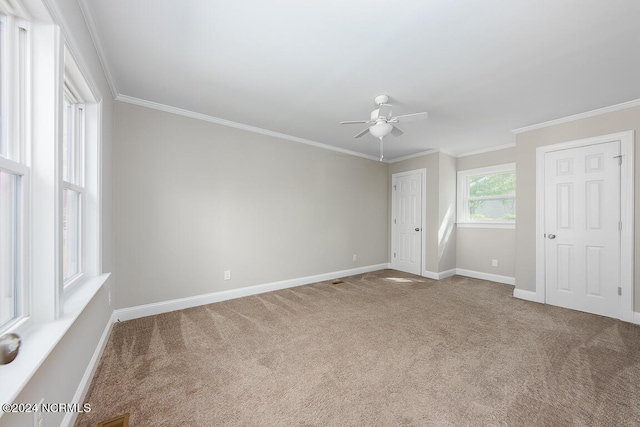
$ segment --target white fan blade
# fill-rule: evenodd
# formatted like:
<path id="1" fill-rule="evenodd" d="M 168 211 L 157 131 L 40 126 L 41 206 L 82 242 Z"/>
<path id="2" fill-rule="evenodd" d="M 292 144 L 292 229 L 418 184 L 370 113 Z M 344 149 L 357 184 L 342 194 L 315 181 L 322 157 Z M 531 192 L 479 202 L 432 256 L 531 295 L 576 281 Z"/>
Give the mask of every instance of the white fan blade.
<path id="1" fill-rule="evenodd" d="M 358 121 L 343 121 L 339 123 L 341 124 L 363 124 L 371 122 L 368 120 L 360 120 Z"/>
<path id="2" fill-rule="evenodd" d="M 401 130 L 394 126 L 391 132 L 394 136 L 399 136 L 403 134 L 403 132 Z"/>
<path id="3" fill-rule="evenodd" d="M 422 112 L 420 113 L 416 113 L 404 115 L 393 117 L 389 120 L 395 123 L 400 122 L 404 122 L 415 121 L 424 120 L 428 117 L 428 113 L 426 112 Z"/>
<path id="4" fill-rule="evenodd" d="M 378 114 L 378 118 L 383 118 L 387 119 L 390 115 L 392 106 L 389 104 L 380 104 L 379 107 Z"/>
<path id="5" fill-rule="evenodd" d="M 366 128 L 366 129 L 354 136 L 354 138 L 358 138 L 364 135 L 369 132 L 369 128 Z"/>

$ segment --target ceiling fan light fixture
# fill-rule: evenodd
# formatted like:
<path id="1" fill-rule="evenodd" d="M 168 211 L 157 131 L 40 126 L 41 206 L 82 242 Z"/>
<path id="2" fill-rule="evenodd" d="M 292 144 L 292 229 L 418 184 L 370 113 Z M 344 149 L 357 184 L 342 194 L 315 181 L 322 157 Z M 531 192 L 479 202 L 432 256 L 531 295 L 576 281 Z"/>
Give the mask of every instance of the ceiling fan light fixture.
<path id="1" fill-rule="evenodd" d="M 383 138 L 391 133 L 393 129 L 393 125 L 383 121 L 380 121 L 373 125 L 369 128 L 369 132 L 376 138 Z"/>

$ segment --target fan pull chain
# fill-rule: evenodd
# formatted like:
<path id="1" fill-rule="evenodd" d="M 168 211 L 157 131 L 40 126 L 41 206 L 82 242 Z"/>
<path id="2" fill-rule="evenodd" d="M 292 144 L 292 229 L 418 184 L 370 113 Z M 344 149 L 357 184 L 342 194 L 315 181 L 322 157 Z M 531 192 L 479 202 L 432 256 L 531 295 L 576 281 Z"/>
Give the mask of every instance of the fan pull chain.
<path id="1" fill-rule="evenodd" d="M 383 138 L 380 138 L 380 161 L 382 162 L 384 157 L 383 154 Z"/>

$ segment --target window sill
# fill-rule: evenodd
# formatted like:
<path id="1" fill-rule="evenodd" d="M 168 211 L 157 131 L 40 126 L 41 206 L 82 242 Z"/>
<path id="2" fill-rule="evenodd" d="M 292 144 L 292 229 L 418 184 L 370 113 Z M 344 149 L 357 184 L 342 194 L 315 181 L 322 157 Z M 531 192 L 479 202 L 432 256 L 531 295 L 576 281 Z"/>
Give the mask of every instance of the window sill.
<path id="1" fill-rule="evenodd" d="M 498 229 L 516 229 L 516 223 L 478 223 L 458 222 L 456 224 L 458 228 L 477 228 Z"/>
<path id="2" fill-rule="evenodd" d="M 27 328 L 21 336 L 22 343 L 17 358 L 12 362 L 6 365 L 0 365 L 0 382 L 2 386 L 0 390 L 0 403 L 12 403 L 66 333 L 96 294 L 102 287 L 110 275 L 110 272 L 99 276 L 90 278 L 75 289 L 65 298 L 64 313 L 59 319 L 50 322 L 34 324 Z"/>

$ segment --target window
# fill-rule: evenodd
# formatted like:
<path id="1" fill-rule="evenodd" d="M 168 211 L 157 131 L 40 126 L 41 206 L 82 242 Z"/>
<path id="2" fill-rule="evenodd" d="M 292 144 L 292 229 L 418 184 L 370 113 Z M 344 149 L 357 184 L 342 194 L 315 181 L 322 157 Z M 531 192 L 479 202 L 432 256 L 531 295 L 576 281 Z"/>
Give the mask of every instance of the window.
<path id="1" fill-rule="evenodd" d="M 82 57 L 71 54 L 80 51 L 66 35 L 71 34 L 48 17 L 47 6 L 38 1 L 28 1 L 29 11 L 39 19 L 31 21 L 21 0 L 0 0 L 0 336 L 9 331 L 20 334 L 24 345 L 20 351 L 22 362 L 1 367 L 14 381 L 8 381 L 0 387 L 0 400 L 7 401 L 17 395 L 108 279 L 110 274 L 101 272 L 100 253 L 101 224 L 100 211 L 101 120 L 102 108 L 100 92 Z"/>
<path id="2" fill-rule="evenodd" d="M 19 231 L 21 227 L 19 219 L 19 196 L 21 192 L 19 189 L 20 179 L 19 175 L 0 169 L 0 327 L 15 319 L 20 313 L 17 307 L 19 290 L 19 272 L 20 252 Z"/>
<path id="3" fill-rule="evenodd" d="M 466 226 L 485 227 L 489 226 L 506 227 L 514 227 L 516 217 L 516 180 L 515 163 L 462 171 L 458 171 L 458 226 Z"/>
<path id="4" fill-rule="evenodd" d="M 63 172 L 63 204 L 62 227 L 62 264 L 64 286 L 67 286 L 83 272 L 82 259 L 82 252 L 83 246 L 82 241 L 83 229 L 82 225 L 84 193 L 84 151 L 85 134 L 84 105 L 80 102 L 76 93 L 71 87 L 71 83 L 66 81 L 63 100 L 63 138 L 62 142 Z"/>
<path id="5" fill-rule="evenodd" d="M 0 335 L 6 331 L 25 331 L 34 325 L 56 320 L 66 311 L 65 304 L 75 284 L 83 283 L 100 275 L 99 250 L 100 227 L 99 204 L 99 131 L 100 105 L 76 62 L 65 45 L 63 91 L 59 94 L 56 84 L 50 84 L 52 71 L 56 66 L 53 53 L 57 48 L 55 43 L 31 44 L 31 37 L 41 40 L 53 40 L 56 31 L 54 27 L 24 20 L 19 17 L 26 16 L 19 3 L 0 1 Z M 31 63 L 43 65 L 34 68 Z"/>
<path id="6" fill-rule="evenodd" d="M 5 14 L 0 14 L 0 156 L 7 158 L 9 157 L 8 140 L 8 89 L 8 62 L 9 58 L 7 36 L 7 30 L 8 18 Z"/>
<path id="7" fill-rule="evenodd" d="M 28 314 L 25 306 L 27 289 L 26 270 L 26 240 L 24 232 L 27 217 L 26 192 L 28 188 L 29 169 L 25 154 L 28 148 L 28 125 L 30 117 L 28 107 L 28 29 L 26 23 L 15 17 L 0 12 L 0 331 L 5 330 Z"/>
<path id="8" fill-rule="evenodd" d="M 86 79 L 68 46 L 64 47 L 64 89 L 62 97 L 62 137 L 59 149 L 61 159 L 62 179 L 60 187 L 61 210 L 59 223 L 61 243 L 60 252 L 62 292 L 66 297 L 71 289 L 76 289 L 76 285 L 100 274 L 99 249 L 100 228 L 99 201 L 99 151 L 100 105 L 89 83 Z"/>

